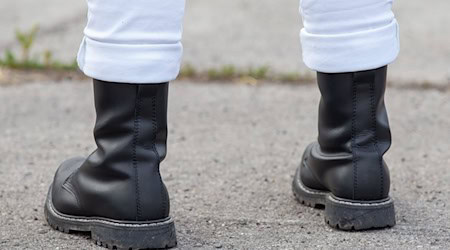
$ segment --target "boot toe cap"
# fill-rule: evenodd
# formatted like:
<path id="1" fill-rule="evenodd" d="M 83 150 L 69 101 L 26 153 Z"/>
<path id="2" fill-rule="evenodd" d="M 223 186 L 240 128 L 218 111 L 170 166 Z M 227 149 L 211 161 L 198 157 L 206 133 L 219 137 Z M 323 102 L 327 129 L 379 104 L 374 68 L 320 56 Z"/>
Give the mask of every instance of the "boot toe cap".
<path id="1" fill-rule="evenodd" d="M 81 205 L 78 199 L 77 194 L 76 187 L 70 182 L 71 178 L 81 166 L 86 159 L 81 157 L 75 157 L 77 158 L 72 158 L 65 161 L 61 164 L 56 172 L 52 185 L 52 189 L 51 193 L 52 197 L 52 203 L 56 210 L 64 214 L 77 215 L 81 213 Z"/>
<path id="2" fill-rule="evenodd" d="M 312 148 L 315 146 L 315 143 L 310 143 L 304 151 L 300 165 L 300 177 L 303 184 L 309 188 L 318 190 L 327 191 L 328 191 L 326 187 L 314 176 L 308 164 L 308 158 L 310 157 Z"/>

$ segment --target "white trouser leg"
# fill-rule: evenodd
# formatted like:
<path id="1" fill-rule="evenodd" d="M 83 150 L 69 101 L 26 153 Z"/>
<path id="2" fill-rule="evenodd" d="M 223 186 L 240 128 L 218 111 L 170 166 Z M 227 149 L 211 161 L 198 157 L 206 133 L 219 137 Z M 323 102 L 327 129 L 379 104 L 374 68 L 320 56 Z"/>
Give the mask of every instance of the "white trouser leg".
<path id="1" fill-rule="evenodd" d="M 182 50 L 181 38 L 182 34 L 182 21 L 184 13 L 185 0 L 88 0 L 88 22 L 84 32 L 85 36 L 80 47 L 77 60 L 80 68 L 86 75 L 104 81 L 134 83 L 157 83 L 170 81 L 176 78 L 179 72 Z"/>
<path id="2" fill-rule="evenodd" d="M 399 43 L 398 24 L 391 9 L 393 0 L 300 0 L 300 9 L 304 26 L 300 33 L 303 53 L 303 60 L 308 67 L 319 72 L 329 73 L 350 72 L 374 69 L 391 63 L 397 56 L 399 52 Z"/>

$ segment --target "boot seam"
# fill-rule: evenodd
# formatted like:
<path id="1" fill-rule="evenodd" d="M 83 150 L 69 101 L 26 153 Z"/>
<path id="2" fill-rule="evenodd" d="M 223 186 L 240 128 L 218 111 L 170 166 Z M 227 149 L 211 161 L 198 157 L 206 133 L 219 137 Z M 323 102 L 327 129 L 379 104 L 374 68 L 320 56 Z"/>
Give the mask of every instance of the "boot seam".
<path id="1" fill-rule="evenodd" d="M 155 153 L 157 161 L 160 162 L 160 156 L 156 148 L 156 142 L 158 130 L 157 115 L 157 111 L 156 104 L 157 106 L 156 98 L 156 94 L 152 96 L 152 121 L 154 129 L 153 133 L 152 144 L 152 148 Z M 161 201 L 161 212 L 164 214 L 166 210 L 166 201 L 165 197 L 164 192 L 161 175 L 160 176 L 159 164 L 161 163 L 158 163 L 157 168 L 156 166 L 155 170 L 159 177 L 160 185 L 160 195 L 162 200 Z"/>
<path id="2" fill-rule="evenodd" d="M 70 182 L 75 172 L 68 177 L 64 183 L 63 182 L 62 188 L 74 196 L 78 207 L 82 212 L 83 210 L 83 209 L 80 201 L 77 194 L 78 194 L 75 187 Z"/>
<path id="3" fill-rule="evenodd" d="M 153 128 L 152 139 L 152 149 L 154 152 L 158 160 L 159 160 L 159 154 L 156 148 L 156 142 L 158 129 L 158 125 L 156 119 L 157 114 L 156 103 L 156 97 L 157 96 L 153 95 L 151 100 L 152 106 L 152 118 L 151 116 Z M 158 172 L 158 170 L 159 169 L 155 168 L 155 171 Z"/>
<path id="4" fill-rule="evenodd" d="M 381 156 L 378 144 L 378 140 L 376 124 L 376 119 L 375 98 L 375 85 L 374 81 L 371 81 L 370 85 L 371 101 L 371 109 L 372 123 L 373 139 L 374 147 L 378 157 L 378 161 L 380 173 L 380 197 L 382 197 L 384 192 L 384 181 L 382 165 L 382 156 Z"/>
<path id="5" fill-rule="evenodd" d="M 135 191 L 136 213 L 136 218 L 137 222 L 141 217 L 140 193 L 139 184 L 139 180 L 138 161 L 137 156 L 136 149 L 138 142 L 140 123 L 140 117 L 141 99 L 139 91 L 139 86 L 137 86 L 136 89 L 136 97 L 134 111 L 133 133 L 132 152 L 132 163 L 134 171 L 135 183 Z"/>
<path id="6" fill-rule="evenodd" d="M 353 72 L 352 77 L 352 111 L 351 132 L 351 145 L 352 151 L 353 179 L 353 199 L 355 199 L 357 195 L 357 179 L 358 161 L 355 148 L 357 147 L 356 142 L 356 117 L 357 97 L 356 99 L 357 92 L 357 88 L 355 80 L 355 75 Z"/>

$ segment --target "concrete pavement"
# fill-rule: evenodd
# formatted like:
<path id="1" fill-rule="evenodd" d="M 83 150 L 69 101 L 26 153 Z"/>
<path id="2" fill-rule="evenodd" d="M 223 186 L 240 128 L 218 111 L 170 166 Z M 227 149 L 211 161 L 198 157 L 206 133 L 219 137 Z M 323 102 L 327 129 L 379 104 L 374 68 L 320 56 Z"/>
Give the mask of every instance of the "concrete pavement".
<path id="1" fill-rule="evenodd" d="M 298 36 L 301 26 L 298 10 L 298 0 L 285 0 L 281 5 L 279 1 L 263 0 L 241 0 L 237 1 L 221 0 L 196 0 L 187 2 L 185 22 L 184 43 L 185 51 L 184 62 L 192 64 L 197 69 L 206 69 L 231 64 L 239 68 L 255 67 L 267 65 L 275 72 L 310 72 L 301 62 L 301 53 Z M 427 84 L 450 85 L 450 37 L 449 33 L 450 19 L 448 12 L 450 1 L 444 0 L 435 0 L 431 3 L 419 0 L 409 0 L 407 1 L 394 1 L 394 9 L 401 27 L 401 53 L 397 61 L 391 66 L 390 79 L 396 84 L 408 85 L 415 84 Z M 15 28 L 28 29 L 34 24 L 40 24 L 42 30 L 36 42 L 34 52 L 43 51 L 49 49 L 53 51 L 56 58 L 70 62 L 75 58 L 81 38 L 86 15 L 85 2 L 81 0 L 68 0 L 64 1 L 50 0 L 15 0 L 0 4 L 0 22 L 4 25 L 0 26 L 0 52 L 7 48 L 18 49 L 14 41 L 14 32 Z"/>
<path id="2" fill-rule="evenodd" d="M 170 125 L 168 156 L 162 167 L 162 172 L 171 195 L 172 214 L 176 220 L 180 249 L 331 249 L 340 248 L 361 249 L 372 248 L 395 249 L 450 249 L 450 142 L 450 91 L 440 92 L 435 89 L 408 88 L 417 84 L 450 86 L 450 37 L 447 31 L 450 24 L 450 1 L 436 0 L 431 3 L 417 0 L 395 1 L 395 10 L 401 26 L 402 51 L 399 58 L 390 68 L 390 78 L 395 88 L 388 89 L 387 100 L 393 135 L 393 145 L 386 158 L 391 167 L 392 193 L 397 209 L 397 227 L 386 230 L 352 233 L 338 232 L 324 225 L 322 211 L 300 206 L 294 199 L 290 189 L 292 176 L 305 146 L 316 137 L 318 91 L 314 85 L 293 85 L 265 83 L 255 85 L 211 83 L 176 82 L 172 84 L 170 94 Z M 67 235 L 51 230 L 43 218 L 43 205 L 48 186 L 59 163 L 72 155 L 86 155 L 93 149 L 92 130 L 94 115 L 91 85 L 87 82 L 72 81 L 56 82 L 47 79 L 34 82 L 0 87 L 0 249 L 97 249 L 85 235 Z M 275 72 L 309 72 L 300 61 L 301 55 L 298 34 L 301 27 L 297 0 L 276 1 L 264 0 L 197 0 L 187 2 L 184 39 L 185 51 L 184 61 L 201 70 L 232 64 L 239 69 L 267 65 Z M 72 61 L 76 54 L 86 16 L 85 2 L 77 0 L 14 0 L 0 4 L 0 53 L 9 48 L 19 52 L 13 36 L 15 28 L 27 29 L 38 23 L 41 29 L 32 53 L 51 49 L 57 59 Z"/>
<path id="3" fill-rule="evenodd" d="M 392 229 L 352 233 L 335 231 L 324 224 L 322 211 L 298 205 L 291 192 L 291 181 L 304 147 L 316 137 L 318 91 L 314 85 L 297 85 L 261 84 L 254 86 L 235 84 L 176 82 L 171 85 L 170 96 L 168 157 L 162 166 L 162 172 L 171 196 L 172 214 L 176 221 L 180 249 L 348 249 L 446 249 L 450 248 L 450 155 L 449 151 L 450 104 L 449 91 L 388 89 L 387 100 L 393 135 L 393 146 L 386 158 L 391 168 L 392 191 L 397 211 L 397 226 Z M 93 149 L 92 130 L 94 115 L 91 84 L 84 82 L 41 82 L 0 88 L 0 249 L 99 249 L 84 235 L 69 235 L 51 230 L 44 220 L 43 205 L 48 186 L 59 163 L 66 158 L 75 155 L 86 155 Z"/>

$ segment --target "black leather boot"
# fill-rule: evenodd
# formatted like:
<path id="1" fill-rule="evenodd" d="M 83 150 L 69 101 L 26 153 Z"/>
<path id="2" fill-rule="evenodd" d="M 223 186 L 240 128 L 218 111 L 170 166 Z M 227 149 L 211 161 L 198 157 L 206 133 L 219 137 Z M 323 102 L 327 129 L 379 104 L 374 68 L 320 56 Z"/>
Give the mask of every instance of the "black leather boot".
<path id="1" fill-rule="evenodd" d="M 119 249 L 164 248 L 176 246 L 176 234 L 173 220 L 169 217 L 169 197 L 165 186 L 161 179 L 159 165 L 166 155 L 168 83 L 141 85 L 111 83 L 94 80 L 95 105 L 97 116 L 94 132 L 97 148 L 88 158 L 73 158 L 62 163 L 56 173 L 48 194 L 45 206 L 45 213 L 48 223 L 54 228 L 64 232 L 79 231 L 90 232 L 93 239 L 100 245 Z"/>
<path id="2" fill-rule="evenodd" d="M 390 182 L 389 171 L 382 157 L 391 145 L 391 135 L 384 100 L 387 66 L 378 69 L 349 73 L 338 73 L 334 74 L 322 73 L 317 73 L 318 83 L 322 96 L 319 109 L 319 132 L 318 141 L 311 144 L 306 148 L 300 165 L 294 177 L 293 188 L 294 194 L 301 203 L 314 207 L 319 206 L 325 206 L 325 220 L 330 226 L 345 230 L 360 230 L 393 226 L 395 222 L 395 214 L 393 201 L 389 196 Z"/>

